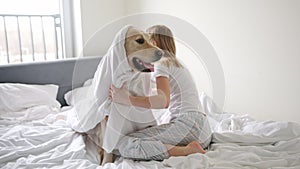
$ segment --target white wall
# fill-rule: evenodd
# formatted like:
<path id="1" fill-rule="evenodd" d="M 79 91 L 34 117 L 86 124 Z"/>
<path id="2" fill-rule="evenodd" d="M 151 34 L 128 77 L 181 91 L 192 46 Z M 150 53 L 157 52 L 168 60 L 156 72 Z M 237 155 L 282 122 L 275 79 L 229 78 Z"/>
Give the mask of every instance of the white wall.
<path id="1" fill-rule="evenodd" d="M 109 45 L 113 38 L 107 38 L 108 41 L 105 43 L 99 39 L 94 36 L 100 28 L 116 19 L 125 15 L 125 1 L 119 0 L 81 0 L 81 10 L 82 34 L 82 38 L 84 49 L 84 55 L 97 55 L 105 53 Z"/>
<path id="2" fill-rule="evenodd" d="M 261 120 L 284 120 L 300 122 L 300 17 L 300 1 L 296 0 L 229 0 L 224 1 L 220 0 L 163 0 L 153 0 L 149 1 L 129 0 L 127 4 L 127 13 L 148 12 L 155 12 L 167 14 L 181 18 L 189 22 L 195 26 L 210 40 L 218 55 L 224 70 L 226 85 L 226 94 L 225 111 L 238 113 L 242 114 L 246 113 L 255 118 Z"/>
<path id="3" fill-rule="evenodd" d="M 82 17 L 83 41 L 86 42 L 91 35 L 100 27 L 112 20 L 125 15 L 142 12 L 154 12 L 172 15 L 185 20 L 197 27 L 209 40 L 215 49 L 223 67 L 226 83 L 226 92 L 225 111 L 243 114 L 247 113 L 251 116 L 259 120 L 281 120 L 296 121 L 300 123 L 300 60 L 300 1 L 296 0 L 225 0 L 227 1 L 219 0 L 150 0 L 146 1 L 136 0 L 129 0 L 125 1 L 119 0 L 106 1 L 102 0 L 82 0 Z M 93 54 L 105 52 L 110 42 L 106 44 L 100 44 L 92 45 L 86 50 L 86 54 Z M 205 83 L 204 91 L 210 93 L 209 88 Z"/>

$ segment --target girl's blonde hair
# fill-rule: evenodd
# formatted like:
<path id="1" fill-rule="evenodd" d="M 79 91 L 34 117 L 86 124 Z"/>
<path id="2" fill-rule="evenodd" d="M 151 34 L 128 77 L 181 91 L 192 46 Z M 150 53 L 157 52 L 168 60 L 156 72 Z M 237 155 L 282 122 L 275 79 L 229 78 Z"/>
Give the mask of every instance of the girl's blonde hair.
<path id="1" fill-rule="evenodd" d="M 178 67 L 183 67 L 181 63 L 177 60 L 176 55 L 176 48 L 175 43 L 172 32 L 171 31 L 169 28 L 163 25 L 155 25 L 147 29 L 147 31 L 150 35 L 150 40 L 152 40 L 156 42 L 157 47 L 158 47 L 164 51 L 164 56 L 161 60 L 160 62 L 164 65 L 168 67 L 171 65 Z"/>

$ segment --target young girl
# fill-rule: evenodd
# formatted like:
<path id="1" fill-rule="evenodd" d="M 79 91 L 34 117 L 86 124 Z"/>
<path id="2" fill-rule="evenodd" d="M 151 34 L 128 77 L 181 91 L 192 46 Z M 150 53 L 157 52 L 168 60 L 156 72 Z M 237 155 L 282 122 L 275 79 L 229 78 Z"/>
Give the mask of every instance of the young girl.
<path id="1" fill-rule="evenodd" d="M 118 149 L 122 157 L 141 160 L 162 160 L 167 158 L 170 156 L 183 156 L 195 153 L 205 153 L 204 149 L 210 144 L 211 138 L 211 132 L 209 124 L 205 114 L 201 112 L 201 107 L 197 90 L 190 73 L 176 58 L 176 51 L 174 39 L 170 29 L 162 25 L 156 25 L 146 30 L 150 33 L 150 38 L 156 46 L 164 50 L 165 54 L 163 58 L 155 66 L 154 71 L 154 75 L 156 79 L 157 91 L 157 95 L 147 97 L 133 96 L 129 95 L 125 88 L 117 88 L 111 85 L 110 93 L 110 97 L 114 102 L 152 109 L 159 109 L 168 108 L 171 114 L 171 118 L 170 123 L 152 127 L 130 134 L 122 138 L 118 144 Z"/>

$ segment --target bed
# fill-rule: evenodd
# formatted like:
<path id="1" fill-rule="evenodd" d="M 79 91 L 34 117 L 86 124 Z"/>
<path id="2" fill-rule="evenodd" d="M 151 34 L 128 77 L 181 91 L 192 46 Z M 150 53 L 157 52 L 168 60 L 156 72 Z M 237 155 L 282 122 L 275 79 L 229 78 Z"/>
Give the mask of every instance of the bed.
<path id="1" fill-rule="evenodd" d="M 246 114 L 242 115 L 237 115 L 233 113 L 219 112 L 212 100 L 204 93 L 200 94 L 201 104 L 208 115 L 210 124 L 213 131 L 213 140 L 206 154 L 193 154 L 186 157 L 172 157 L 163 161 L 135 161 L 128 159 L 119 158 L 116 162 L 108 164 L 102 167 L 98 165 L 99 159 L 95 144 L 84 134 L 77 133 L 70 128 L 64 118 L 70 109 L 69 102 L 64 99 L 70 91 L 83 90 L 88 83 L 88 79 L 92 78 L 101 57 L 92 57 L 90 58 L 72 59 L 59 61 L 0 66 L 0 167 L 9 169 L 18 168 L 136 168 L 140 169 L 149 168 L 196 168 L 235 169 L 265 169 L 269 168 L 278 169 L 300 169 L 300 125 L 292 122 L 266 121 L 257 121 Z"/>

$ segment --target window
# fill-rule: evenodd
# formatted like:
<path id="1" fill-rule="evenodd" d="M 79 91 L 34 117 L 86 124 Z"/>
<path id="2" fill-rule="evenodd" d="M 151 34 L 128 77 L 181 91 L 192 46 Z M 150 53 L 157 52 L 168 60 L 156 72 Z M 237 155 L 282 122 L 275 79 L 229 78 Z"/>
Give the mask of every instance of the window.
<path id="1" fill-rule="evenodd" d="M 16 63 L 38 61 L 52 60 L 65 58 L 63 26 L 62 19 L 62 4 L 61 0 L 0 0 L 0 64 Z"/>

